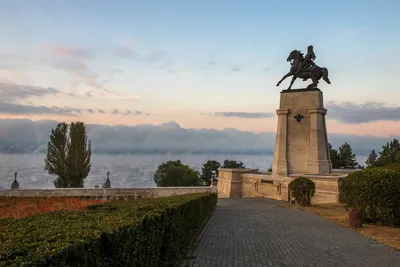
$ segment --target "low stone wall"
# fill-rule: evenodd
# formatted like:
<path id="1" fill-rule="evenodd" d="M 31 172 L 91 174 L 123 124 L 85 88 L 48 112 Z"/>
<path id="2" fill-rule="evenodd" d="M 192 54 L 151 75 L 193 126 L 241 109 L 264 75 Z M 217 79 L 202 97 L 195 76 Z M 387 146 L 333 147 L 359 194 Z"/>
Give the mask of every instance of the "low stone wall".
<path id="1" fill-rule="evenodd" d="M 261 173 L 253 169 L 219 169 L 218 186 L 218 197 L 221 198 L 244 197 L 259 197 L 268 198 L 285 201 L 291 201 L 288 186 L 290 182 L 299 177 L 307 177 L 315 183 L 316 188 L 316 192 L 312 200 L 312 204 L 339 203 L 339 185 L 341 181 L 347 174 L 331 175 L 311 175 L 305 174 L 291 175 L 287 177 L 272 176 L 271 174 Z"/>
<path id="2" fill-rule="evenodd" d="M 285 181 L 275 178 L 268 174 L 242 174 L 242 197 L 261 197 L 274 199 L 279 200 L 284 200 L 284 197 L 282 195 L 282 184 L 285 184 Z M 287 186 L 284 187 L 287 188 Z"/>
<path id="3" fill-rule="evenodd" d="M 242 197 L 242 174 L 249 173 L 256 173 L 259 171 L 256 169 L 247 169 L 243 168 L 231 169 L 223 169 L 219 169 L 218 180 L 217 187 L 218 185 L 218 198 L 235 198 Z"/>
<path id="4" fill-rule="evenodd" d="M 282 178 L 274 177 L 269 175 L 251 174 L 244 174 L 242 180 L 242 197 L 262 197 L 285 201 L 290 201 L 289 190 L 288 186 L 290 182 L 299 177 L 298 175 L 291 175 L 290 177 Z M 339 183 L 343 177 L 339 176 L 324 176 L 302 175 L 300 177 L 307 177 L 315 183 L 316 189 L 315 195 L 312 199 L 313 204 L 335 203 L 339 203 Z"/>
<path id="5" fill-rule="evenodd" d="M 132 198 L 154 198 L 197 193 L 216 193 L 217 191 L 215 186 L 208 187 L 168 187 L 146 188 L 121 188 L 99 189 L 72 188 L 54 189 L 30 189 L 4 190 L 0 191 L 0 197 L 86 197 L 91 198 L 112 200 Z"/>
<path id="6" fill-rule="evenodd" d="M 305 177 L 313 181 L 315 184 L 316 189 L 314 197 L 312 199 L 312 203 L 316 204 L 331 203 L 339 203 L 339 185 L 344 176 L 319 176 L 305 175 L 301 175 L 301 177 Z M 292 179 L 297 178 L 296 176 Z"/>

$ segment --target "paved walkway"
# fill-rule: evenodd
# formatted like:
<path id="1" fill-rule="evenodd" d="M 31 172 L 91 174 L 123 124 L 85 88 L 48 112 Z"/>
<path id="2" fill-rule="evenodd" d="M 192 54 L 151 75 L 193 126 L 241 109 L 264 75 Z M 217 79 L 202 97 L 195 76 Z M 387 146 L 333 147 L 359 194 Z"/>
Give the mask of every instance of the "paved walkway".
<path id="1" fill-rule="evenodd" d="M 283 267 L 287 266 L 302 267 L 310 266 L 333 267 L 355 267 L 359 266 L 400 267 L 400 252 L 382 246 L 373 240 L 363 236 L 355 231 L 341 227 L 329 221 L 309 213 L 277 206 L 283 202 L 271 200 L 251 198 L 253 199 L 220 199 L 216 210 L 210 219 L 192 248 L 190 253 L 194 258 L 182 266 L 190 266 L 219 267 L 232 266 L 274 266 Z"/>

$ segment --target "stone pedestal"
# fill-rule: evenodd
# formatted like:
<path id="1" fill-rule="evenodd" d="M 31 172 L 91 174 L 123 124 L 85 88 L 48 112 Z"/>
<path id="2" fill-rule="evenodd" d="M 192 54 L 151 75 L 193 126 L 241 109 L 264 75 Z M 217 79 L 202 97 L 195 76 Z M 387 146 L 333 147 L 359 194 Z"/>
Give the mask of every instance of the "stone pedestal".
<path id="1" fill-rule="evenodd" d="M 331 173 L 331 163 L 329 153 L 325 118 L 326 110 L 323 104 L 323 93 L 318 89 L 299 89 L 295 90 L 285 90 L 281 92 L 280 101 L 280 106 L 277 111 L 278 119 L 274 157 L 272 167 L 272 175 L 281 177 L 288 176 L 292 174 L 324 174 Z"/>

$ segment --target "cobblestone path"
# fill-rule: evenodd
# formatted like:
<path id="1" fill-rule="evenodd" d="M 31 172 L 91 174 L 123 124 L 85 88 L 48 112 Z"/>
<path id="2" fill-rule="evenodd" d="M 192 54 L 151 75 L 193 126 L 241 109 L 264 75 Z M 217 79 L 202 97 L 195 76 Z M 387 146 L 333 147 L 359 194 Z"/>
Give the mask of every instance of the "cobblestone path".
<path id="1" fill-rule="evenodd" d="M 283 202 L 265 199 L 252 198 L 244 199 L 220 199 L 214 213 L 195 242 L 188 256 L 193 258 L 182 265 L 185 266 L 211 267 L 240 266 L 261 266 L 265 267 L 270 266 L 283 267 L 287 266 L 300 267 L 312 266 L 331 267 L 355 267 L 359 266 L 400 267 L 400 251 L 394 251 L 380 245 L 372 239 L 363 236 L 355 231 L 341 227 L 329 221 L 309 213 L 278 206 Z"/>

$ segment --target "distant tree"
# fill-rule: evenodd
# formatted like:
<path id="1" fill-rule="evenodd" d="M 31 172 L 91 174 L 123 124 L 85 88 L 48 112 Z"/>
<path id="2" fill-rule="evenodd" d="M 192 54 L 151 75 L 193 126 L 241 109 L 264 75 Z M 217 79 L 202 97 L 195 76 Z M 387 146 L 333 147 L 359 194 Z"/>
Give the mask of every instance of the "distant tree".
<path id="1" fill-rule="evenodd" d="M 238 162 L 234 160 L 225 159 L 223 163 L 223 167 L 221 168 L 245 168 L 244 164 L 242 163 L 244 162 Z"/>
<path id="2" fill-rule="evenodd" d="M 218 161 L 212 160 L 208 160 L 207 162 L 203 164 L 202 169 L 201 178 L 203 181 L 210 182 L 211 180 L 215 180 L 218 176 L 218 167 L 219 169 L 221 165 Z"/>
<path id="3" fill-rule="evenodd" d="M 376 167 L 378 163 L 378 155 L 374 149 L 370 152 L 370 153 L 365 163 L 368 169 L 369 168 Z"/>
<path id="4" fill-rule="evenodd" d="M 182 164 L 180 160 L 175 161 L 168 161 L 158 166 L 158 168 L 153 178 L 158 187 L 169 186 L 195 186 L 199 184 L 200 180 L 198 171 L 195 170 L 186 165 Z"/>
<path id="5" fill-rule="evenodd" d="M 153 177 L 153 179 L 157 185 L 158 185 L 161 179 L 166 176 L 168 168 L 169 168 L 172 166 L 181 166 L 183 165 L 180 160 L 175 160 L 177 161 L 168 161 L 159 165 Z"/>
<path id="6" fill-rule="evenodd" d="M 400 144 L 398 139 L 393 139 L 392 141 L 387 143 L 386 145 L 382 146 L 382 150 L 383 151 L 379 152 L 379 156 L 377 161 L 377 165 L 379 166 L 383 166 L 391 164 L 400 164 Z"/>
<path id="7" fill-rule="evenodd" d="M 335 149 L 333 149 L 331 144 L 329 142 L 328 144 L 330 157 L 332 165 L 332 169 L 333 168 L 337 169 L 341 167 L 340 165 L 340 161 L 338 153 L 339 152 Z"/>
<path id="8" fill-rule="evenodd" d="M 47 148 L 47 153 L 45 159 L 45 169 L 49 174 L 57 176 L 56 180 L 54 182 L 55 187 L 60 188 L 75 188 L 84 187 L 84 180 L 88 175 L 91 169 L 91 141 L 88 140 L 85 126 L 83 122 L 76 122 L 69 125 L 65 123 L 59 123 L 56 128 L 52 130 Z"/>
<path id="9" fill-rule="evenodd" d="M 339 148 L 339 156 L 338 154 L 341 168 L 349 169 L 353 169 L 357 167 L 358 165 L 357 161 L 356 160 L 356 156 L 352 151 L 351 145 L 346 142 L 341 146 Z"/>

